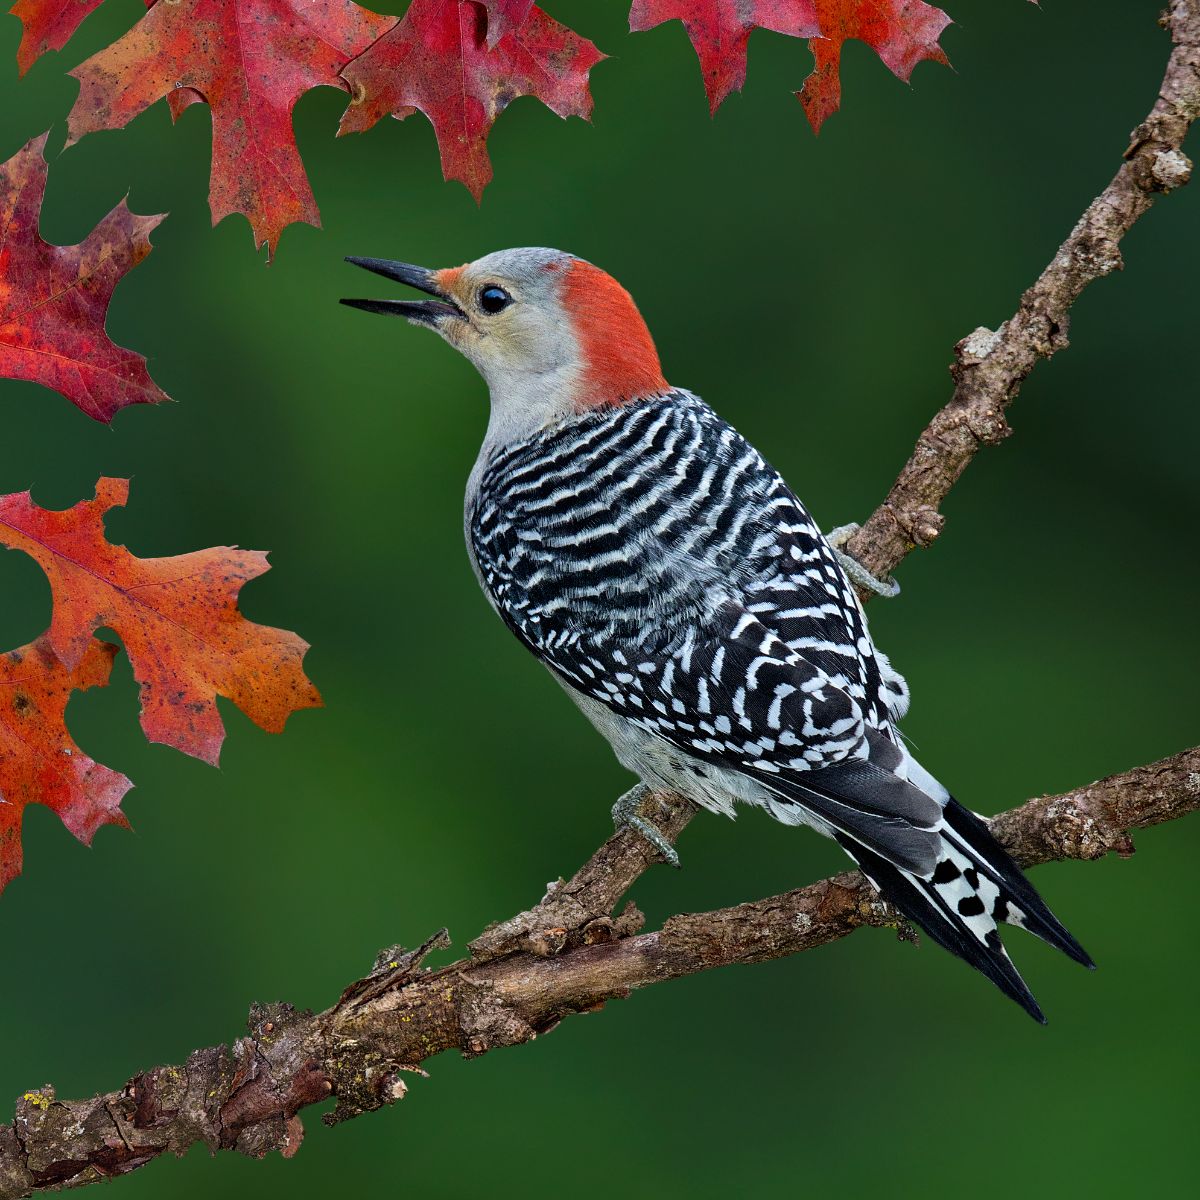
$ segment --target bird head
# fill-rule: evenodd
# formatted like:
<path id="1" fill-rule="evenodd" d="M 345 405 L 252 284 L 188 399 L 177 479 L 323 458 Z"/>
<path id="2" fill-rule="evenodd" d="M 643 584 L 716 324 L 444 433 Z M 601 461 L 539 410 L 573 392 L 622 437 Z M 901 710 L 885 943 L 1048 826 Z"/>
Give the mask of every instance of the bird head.
<path id="1" fill-rule="evenodd" d="M 344 299 L 342 303 L 367 311 L 405 317 L 410 323 L 430 327 L 473 363 L 490 387 L 494 425 L 498 422 L 512 435 L 535 430 L 571 414 L 659 395 L 669 390 L 646 324 L 628 292 L 613 278 L 590 263 L 560 251 L 537 247 L 499 251 L 458 267 L 433 270 L 390 260 L 350 257 L 346 261 L 429 294 L 430 300 Z"/>

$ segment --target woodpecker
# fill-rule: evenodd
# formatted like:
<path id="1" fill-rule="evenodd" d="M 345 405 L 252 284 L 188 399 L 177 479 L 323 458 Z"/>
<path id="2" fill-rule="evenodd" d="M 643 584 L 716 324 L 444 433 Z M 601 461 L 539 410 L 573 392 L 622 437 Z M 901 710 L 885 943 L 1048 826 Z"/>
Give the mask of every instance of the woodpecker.
<path id="1" fill-rule="evenodd" d="M 843 561 L 783 479 L 744 438 L 696 395 L 667 384 L 651 334 L 631 297 L 615 279 L 582 258 L 542 247 L 499 251 L 459 267 L 431 270 L 385 259 L 350 258 L 346 261 L 426 293 L 426 300 L 346 299 L 344 304 L 430 327 L 475 365 L 490 390 L 490 421 L 466 491 L 465 530 L 472 566 L 489 601 L 509 629 L 547 668 L 640 782 L 614 805 L 614 820 L 636 827 L 674 865 L 676 851 L 638 811 L 648 790 L 678 791 L 706 809 L 732 817 L 738 803 L 759 806 L 784 825 L 806 825 L 837 841 L 880 893 L 939 944 L 977 969 L 1041 1023 L 1045 1016 L 1000 942 L 999 923 L 1023 927 L 1089 968 L 1092 960 L 1048 908 L 978 816 L 960 804 L 912 755 L 897 730 L 910 702 L 905 681 L 875 646 Z"/>

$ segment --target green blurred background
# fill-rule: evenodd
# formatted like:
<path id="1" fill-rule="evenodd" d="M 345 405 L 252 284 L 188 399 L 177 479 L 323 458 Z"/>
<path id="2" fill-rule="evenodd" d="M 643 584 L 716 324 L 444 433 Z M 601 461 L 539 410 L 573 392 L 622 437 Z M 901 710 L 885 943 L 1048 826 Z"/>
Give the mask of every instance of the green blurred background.
<path id="1" fill-rule="evenodd" d="M 629 782 L 607 749 L 486 608 L 461 546 L 461 490 L 485 423 L 486 395 L 471 368 L 431 335 L 337 306 L 372 284 L 340 259 L 358 253 L 447 266 L 511 244 L 561 245 L 611 269 L 640 300 L 672 381 L 697 390 L 779 465 L 826 527 L 866 515 L 882 497 L 925 421 L 948 397 L 950 347 L 977 325 L 1002 321 L 1112 170 L 1155 94 L 1169 47 L 1151 2 L 949 0 L 952 71 L 926 63 L 906 88 L 861 44 L 846 47 L 844 108 L 815 139 L 791 95 L 811 63 L 801 43 L 756 33 L 747 90 L 709 120 L 695 57 L 678 24 L 630 37 L 625 0 L 550 0 L 549 9 L 613 56 L 594 71 L 595 123 L 561 122 L 532 99 L 513 104 L 490 140 L 497 176 L 478 209 L 463 187 L 441 182 L 431 128 L 420 116 L 335 142 L 342 96 L 324 89 L 302 99 L 295 122 L 325 228 L 291 227 L 268 268 L 241 217 L 208 227 L 209 117 L 197 105 L 173 128 L 161 103 L 123 132 L 95 134 L 58 156 L 76 84 L 62 73 L 134 23 L 141 0 L 109 0 L 68 47 L 16 81 L 17 20 L 0 20 L 0 159 L 52 125 L 45 237 L 75 243 L 128 190 L 135 212 L 170 211 L 149 258 L 117 290 L 109 332 L 149 356 L 154 377 L 179 403 L 123 412 L 108 429 L 33 384 L 2 383 L 0 492 L 27 488 L 53 508 L 89 496 L 98 474 L 133 475 L 131 504 L 109 518 L 110 537 L 147 556 L 228 543 L 272 550 L 273 571 L 243 594 L 248 616 L 303 633 L 326 704 L 271 738 L 224 704 L 230 734 L 219 772 L 140 738 L 129 666 L 120 660 L 112 689 L 75 698 L 69 720 L 81 746 L 138 783 L 125 806 L 137 832 L 103 830 L 89 853 L 43 808 L 26 814 L 26 872 L 0 899 L 0 1095 L 52 1081 L 64 1097 L 112 1088 L 139 1069 L 236 1036 L 253 999 L 323 1007 L 391 941 L 413 945 L 445 923 L 458 943 L 538 898 L 546 881 L 573 870 L 609 831 L 608 805 Z M 949 956 L 870 931 L 813 954 L 656 987 L 525 1046 L 469 1064 L 443 1057 L 400 1106 L 329 1132 L 311 1115 L 298 1159 L 161 1162 L 119 1184 L 121 1196 L 320 1196 L 379 1188 L 438 1197 L 825 1193 L 1115 1196 L 1194 1183 L 1198 1026 L 1193 887 L 1200 826 L 1193 819 L 1141 834 L 1134 860 L 1041 867 L 1035 882 L 1101 964 L 1092 975 L 1015 931 L 1009 945 L 1052 1020 L 1043 1030 Z M 979 458 L 949 501 L 945 538 L 903 565 L 903 597 L 871 606 L 874 634 L 913 685 L 909 732 L 929 767 L 983 813 L 1164 756 L 1200 740 L 1196 455 L 1200 190 L 1166 198 L 1126 239 L 1126 273 L 1095 286 L 1076 307 L 1071 350 L 1035 371 L 1011 414 L 1017 435 Z M 634 891 L 651 920 L 781 891 L 841 868 L 836 847 L 748 812 L 736 825 L 704 815 L 684 835 L 682 873 L 654 869 Z M 32 560 L 0 554 L 4 647 L 24 644 L 48 624 L 49 590 Z"/>

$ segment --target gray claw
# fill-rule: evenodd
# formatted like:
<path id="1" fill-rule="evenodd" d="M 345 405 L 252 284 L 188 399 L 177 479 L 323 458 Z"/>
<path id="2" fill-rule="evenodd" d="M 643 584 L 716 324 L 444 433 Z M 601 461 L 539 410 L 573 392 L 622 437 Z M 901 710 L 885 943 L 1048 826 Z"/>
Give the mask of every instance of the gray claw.
<path id="1" fill-rule="evenodd" d="M 637 830 L 659 853 L 667 864 L 677 869 L 681 866 L 680 858 L 677 852 L 671 844 L 654 825 L 638 816 L 633 816 L 625 823 L 630 827 Z"/>
<path id="2" fill-rule="evenodd" d="M 657 827 L 639 815 L 638 810 L 643 800 L 651 790 L 644 783 L 640 783 L 619 798 L 612 808 L 613 821 L 617 829 L 628 827 L 638 831 L 654 848 L 669 866 L 680 868 L 680 859 L 678 853 Z"/>
<path id="3" fill-rule="evenodd" d="M 862 527 L 854 522 L 835 528 L 826 535 L 826 540 L 846 574 L 853 583 L 885 598 L 892 598 L 900 593 L 900 585 L 898 581 L 890 577 L 885 580 L 878 579 L 874 576 L 854 558 L 839 549 Z"/>

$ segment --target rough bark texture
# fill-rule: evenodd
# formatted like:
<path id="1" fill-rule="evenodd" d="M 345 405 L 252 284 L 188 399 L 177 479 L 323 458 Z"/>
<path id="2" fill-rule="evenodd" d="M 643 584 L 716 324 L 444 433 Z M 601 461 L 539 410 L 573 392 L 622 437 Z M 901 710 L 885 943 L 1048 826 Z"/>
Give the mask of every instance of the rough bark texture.
<path id="1" fill-rule="evenodd" d="M 678 915 L 656 932 L 637 933 L 640 916 L 608 917 L 621 886 L 610 882 L 614 869 L 629 884 L 653 861 L 619 832 L 606 843 L 568 884 L 558 884 L 519 924 L 526 949 L 495 958 L 465 959 L 433 971 L 420 966 L 426 954 L 450 943 L 442 930 L 413 953 L 396 946 L 381 953 L 371 974 L 349 986 L 334 1006 L 316 1015 L 281 1004 L 252 1006 L 246 1034 L 230 1045 L 197 1050 L 182 1065 L 157 1067 L 136 1076 L 115 1092 L 81 1101 L 60 1101 L 49 1085 L 20 1097 L 14 1123 L 0 1128 L 0 1195 L 4 1200 L 63 1185 L 75 1186 L 127 1173 L 165 1152 L 180 1154 L 197 1142 L 254 1156 L 296 1153 L 303 1135 L 298 1110 L 333 1096 L 337 1104 L 324 1120 L 333 1123 L 393 1103 L 407 1092 L 406 1076 L 431 1057 L 455 1048 L 468 1057 L 531 1040 L 571 1014 L 590 1011 L 637 988 L 718 967 L 758 962 L 816 948 L 866 926 L 897 925 L 897 916 L 855 871 L 770 898 L 708 913 Z M 991 827 L 1024 866 L 1054 859 L 1101 857 L 1110 850 L 1131 854 L 1130 830 L 1170 820 L 1200 808 L 1200 747 L 1059 796 L 1035 799 L 996 818 Z"/>
<path id="2" fill-rule="evenodd" d="M 556 883 L 536 907 L 487 930 L 469 945 L 473 956 L 432 972 L 421 967 L 426 954 L 450 943 L 442 930 L 412 953 L 394 946 L 330 1008 L 316 1015 L 281 1004 L 252 1007 L 246 1034 L 230 1045 L 197 1050 L 183 1064 L 145 1070 L 116 1091 L 87 1100 L 59 1101 L 50 1085 L 21 1096 L 13 1123 L 0 1127 L 0 1200 L 124 1175 L 165 1152 L 182 1153 L 195 1142 L 256 1156 L 295 1153 L 303 1136 L 298 1110 L 333 1097 L 332 1123 L 394 1103 L 407 1091 L 406 1076 L 436 1054 L 455 1049 L 470 1057 L 533 1039 L 572 1013 L 587 1011 L 645 985 L 736 963 L 753 963 L 821 946 L 866 925 L 902 924 L 858 873 L 846 873 L 779 896 L 709 913 L 676 915 L 657 932 L 641 933 L 643 918 L 632 904 L 614 919 L 612 909 L 657 856 L 641 837 L 622 831 L 609 839 L 570 881 Z M 1200 109 L 1200 0 L 1174 0 L 1162 20 L 1174 43 L 1159 98 L 1147 120 L 1135 131 L 1123 164 L 1009 319 L 995 333 L 980 328 L 957 345 L 953 397 L 929 425 L 886 500 L 845 548 L 878 577 L 889 573 L 915 545 L 929 545 L 942 529 L 941 502 L 979 448 L 1008 436 L 1005 410 L 1036 361 L 1066 346 L 1068 309 L 1086 285 L 1120 266 L 1119 240 L 1158 196 L 1187 182 L 1192 167 L 1179 146 Z M 992 830 L 1022 864 L 1132 853 L 1131 830 L 1175 819 L 1200 807 L 1199 748 L 1059 796 L 1035 799 L 994 819 Z M 648 798 L 643 809 L 674 841 L 696 810 L 680 796 Z"/>
<path id="3" fill-rule="evenodd" d="M 1085 287 L 1123 266 L 1119 242 L 1159 196 L 1188 183 L 1193 165 L 1180 149 L 1191 124 L 1200 113 L 1200 5 L 1194 0 L 1173 0 L 1159 20 L 1172 36 L 1173 48 L 1157 101 L 1146 120 L 1134 130 L 1121 167 L 1103 192 L 1093 201 L 1034 285 L 1025 292 L 1015 313 L 995 331 L 980 326 L 955 346 L 953 397 L 924 430 L 887 498 L 843 548 L 878 578 L 885 578 L 914 546 L 928 547 L 940 535 L 945 521 L 939 506 L 979 448 L 1000 442 L 1012 432 L 1004 414 L 1037 361 L 1067 347 L 1070 309 Z"/>

